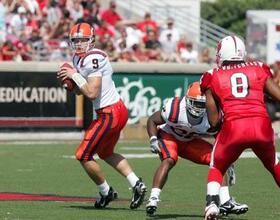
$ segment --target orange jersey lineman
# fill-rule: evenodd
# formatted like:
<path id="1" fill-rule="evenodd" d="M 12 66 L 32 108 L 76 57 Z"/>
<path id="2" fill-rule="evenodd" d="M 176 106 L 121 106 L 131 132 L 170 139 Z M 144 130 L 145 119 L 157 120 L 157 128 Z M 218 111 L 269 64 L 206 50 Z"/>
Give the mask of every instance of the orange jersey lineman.
<path id="1" fill-rule="evenodd" d="M 164 119 L 166 123 L 165 124 L 160 126 L 161 129 L 170 134 L 171 134 L 177 139 L 181 141 L 187 141 L 191 140 L 196 137 L 203 135 L 203 136 L 207 135 L 211 135 L 214 133 L 208 132 L 208 131 L 210 127 L 207 116 L 207 114 L 204 114 L 200 123 L 193 125 L 189 122 L 189 120 L 187 116 L 186 103 L 186 99 L 184 98 L 175 97 L 175 98 L 170 99 L 162 110 L 161 115 L 163 119 Z"/>
<path id="2" fill-rule="evenodd" d="M 209 135 L 213 135 L 213 133 L 209 132 L 210 125 L 209 125 L 206 112 L 201 118 L 201 122 L 195 125 L 192 125 L 187 117 L 186 102 L 185 98 L 176 97 L 169 100 L 164 108 L 162 109 L 161 114 L 162 118 L 165 120 L 165 124 L 159 126 L 158 136 L 161 146 L 161 155 L 162 159 L 170 157 L 175 161 L 177 161 L 179 156 L 183 158 L 188 159 L 196 163 L 208 165 L 210 162 L 210 158 L 212 149 L 212 145 L 206 141 L 201 138 L 201 136 Z"/>

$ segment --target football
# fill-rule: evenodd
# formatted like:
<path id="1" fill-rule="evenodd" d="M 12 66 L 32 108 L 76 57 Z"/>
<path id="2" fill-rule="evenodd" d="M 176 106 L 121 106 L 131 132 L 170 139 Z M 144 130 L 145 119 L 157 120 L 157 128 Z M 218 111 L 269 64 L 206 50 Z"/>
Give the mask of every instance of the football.
<path id="1" fill-rule="evenodd" d="M 72 79 L 66 79 L 62 81 L 62 87 L 70 91 L 72 91 L 75 87 L 76 84 L 75 83 Z"/>
<path id="2" fill-rule="evenodd" d="M 61 82 L 63 88 L 67 89 L 68 91 L 72 91 L 75 87 L 76 86 L 75 82 L 71 79 L 66 79 Z M 64 63 L 59 67 L 61 68 L 65 67 L 72 68 L 74 68 L 68 63 Z"/>

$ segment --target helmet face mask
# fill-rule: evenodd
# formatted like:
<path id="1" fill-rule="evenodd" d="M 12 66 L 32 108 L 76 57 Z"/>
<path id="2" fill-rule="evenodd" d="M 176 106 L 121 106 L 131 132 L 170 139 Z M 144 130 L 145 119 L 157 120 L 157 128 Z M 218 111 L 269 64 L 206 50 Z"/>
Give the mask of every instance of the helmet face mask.
<path id="1" fill-rule="evenodd" d="M 80 23 L 75 25 L 74 25 L 70 31 L 69 37 L 71 42 L 71 45 L 73 49 L 77 54 L 86 53 L 90 48 L 94 46 L 94 38 L 95 40 L 94 29 L 87 23 Z"/>
<path id="2" fill-rule="evenodd" d="M 187 111 L 192 117 L 197 118 L 201 117 L 205 114 L 206 110 L 206 106 L 205 108 L 206 102 L 206 97 L 203 95 L 202 94 L 200 90 L 200 86 L 199 82 L 193 82 L 188 88 L 187 92 L 185 96 L 186 104 L 186 109 Z"/>
<path id="3" fill-rule="evenodd" d="M 187 110 L 191 116 L 192 116 L 196 118 L 203 116 L 206 111 L 205 104 L 205 99 L 195 99 L 188 97 L 186 97 L 186 100 Z"/>
<path id="4" fill-rule="evenodd" d="M 79 54 L 82 53 L 86 53 L 89 49 L 90 48 L 92 43 L 92 39 L 90 38 L 71 38 L 71 45 L 73 50 L 75 50 L 75 52 Z"/>
<path id="5" fill-rule="evenodd" d="M 246 51 L 244 43 L 239 37 L 235 36 L 228 36 L 219 41 L 219 42 L 217 46 L 216 57 L 216 62 L 219 67 L 221 67 L 224 61 L 244 61 L 246 55 Z"/>

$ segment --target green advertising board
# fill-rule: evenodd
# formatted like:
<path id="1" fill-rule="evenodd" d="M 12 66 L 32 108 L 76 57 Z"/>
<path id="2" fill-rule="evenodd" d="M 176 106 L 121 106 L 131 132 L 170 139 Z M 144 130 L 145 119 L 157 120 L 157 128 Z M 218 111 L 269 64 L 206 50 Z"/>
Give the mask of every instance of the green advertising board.
<path id="1" fill-rule="evenodd" d="M 141 117 L 148 117 L 156 111 L 160 110 L 167 100 L 175 96 L 184 96 L 187 87 L 191 83 L 200 79 L 201 74 L 178 74 L 174 73 L 170 74 L 163 74 L 159 73 L 155 74 L 146 73 L 148 74 L 139 73 L 135 74 L 127 73 L 115 73 L 113 77 L 118 91 L 129 110 L 129 117 L 128 124 L 133 124 L 138 123 Z"/>

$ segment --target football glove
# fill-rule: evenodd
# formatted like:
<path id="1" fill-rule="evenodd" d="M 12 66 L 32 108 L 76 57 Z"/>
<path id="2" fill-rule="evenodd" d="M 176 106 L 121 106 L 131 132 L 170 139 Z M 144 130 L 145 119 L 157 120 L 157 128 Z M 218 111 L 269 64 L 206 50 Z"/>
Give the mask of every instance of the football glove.
<path id="1" fill-rule="evenodd" d="M 151 152 L 156 154 L 161 152 L 158 140 L 156 136 L 152 136 L 150 139 L 150 144 Z"/>

